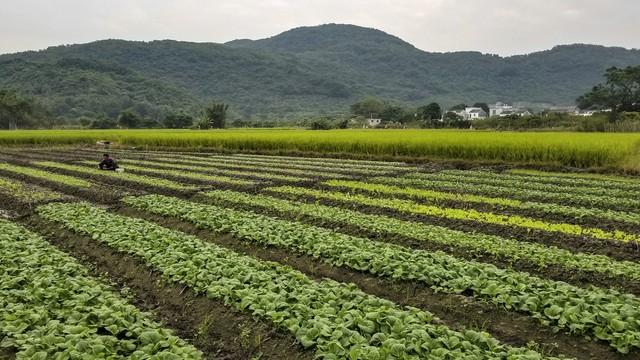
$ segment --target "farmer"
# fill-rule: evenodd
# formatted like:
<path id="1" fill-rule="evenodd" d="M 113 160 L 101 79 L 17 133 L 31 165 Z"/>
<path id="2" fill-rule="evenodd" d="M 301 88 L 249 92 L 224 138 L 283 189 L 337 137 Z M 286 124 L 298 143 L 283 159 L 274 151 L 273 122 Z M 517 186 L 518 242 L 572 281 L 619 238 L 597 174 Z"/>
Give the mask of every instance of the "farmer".
<path id="1" fill-rule="evenodd" d="M 118 166 L 115 160 L 111 158 L 109 154 L 105 153 L 104 155 L 103 153 L 103 159 L 99 164 L 99 168 L 102 170 L 110 170 L 115 171 L 118 167 Z"/>

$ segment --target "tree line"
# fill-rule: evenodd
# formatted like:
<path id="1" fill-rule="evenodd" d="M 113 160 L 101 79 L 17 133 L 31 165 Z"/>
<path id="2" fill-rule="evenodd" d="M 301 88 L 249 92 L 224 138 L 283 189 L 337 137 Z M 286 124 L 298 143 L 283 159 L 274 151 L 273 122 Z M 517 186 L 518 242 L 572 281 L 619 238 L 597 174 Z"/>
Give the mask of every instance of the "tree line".
<path id="1" fill-rule="evenodd" d="M 115 119 L 104 114 L 93 119 L 86 117 L 81 117 L 77 122 L 83 127 L 93 129 L 112 129 L 119 128 L 126 129 L 149 128 L 161 128 L 176 129 L 193 128 L 200 129 L 225 128 L 229 106 L 228 104 L 212 101 L 202 109 L 201 115 L 197 118 L 190 114 L 185 112 L 170 113 L 158 121 L 140 115 L 133 109 L 122 110 Z M 36 99 L 22 95 L 11 89 L 0 89 L 0 129 L 7 129 L 12 130 L 26 128 L 44 128 L 62 124 L 50 117 Z"/>

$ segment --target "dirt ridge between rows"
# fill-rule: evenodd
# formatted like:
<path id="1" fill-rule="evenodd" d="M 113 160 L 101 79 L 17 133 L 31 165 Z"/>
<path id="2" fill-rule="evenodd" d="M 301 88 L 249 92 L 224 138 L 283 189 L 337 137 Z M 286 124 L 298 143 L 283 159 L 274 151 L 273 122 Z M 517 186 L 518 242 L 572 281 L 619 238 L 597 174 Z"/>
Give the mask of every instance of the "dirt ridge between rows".
<path id="1" fill-rule="evenodd" d="M 126 289 L 135 295 L 127 299 L 140 309 L 151 312 L 164 324 L 182 338 L 204 352 L 207 359 L 251 359 L 255 357 L 267 359 L 312 359 L 313 355 L 310 351 L 302 349 L 293 336 L 281 330 L 275 329 L 267 322 L 253 317 L 219 301 L 197 294 L 186 286 L 164 280 L 159 272 L 145 264 L 135 256 L 114 250 L 107 245 L 94 240 L 87 236 L 77 234 L 45 221 L 37 215 L 31 215 L 20 218 L 19 222 L 38 233 L 55 246 L 68 253 L 90 269 L 90 273 L 96 277 L 106 278 L 114 289 L 122 291 Z"/>
<path id="2" fill-rule="evenodd" d="M 473 299 L 468 296 L 436 293 L 427 286 L 416 282 L 392 280 L 361 272 L 345 267 L 337 267 L 293 250 L 260 245 L 240 240 L 228 234 L 217 234 L 208 230 L 201 229 L 185 221 L 171 217 L 164 217 L 123 205 L 116 209 L 118 214 L 142 219 L 199 237 L 199 238 L 253 257 L 290 266 L 315 279 L 330 278 L 340 282 L 353 283 L 367 293 L 390 300 L 402 306 L 413 306 L 432 312 L 446 325 L 455 330 L 460 330 L 464 328 L 480 329 L 488 332 L 502 342 L 514 346 L 526 346 L 528 342 L 535 341 L 545 353 L 562 354 L 580 359 L 631 359 L 639 354 L 624 355 L 619 353 L 602 341 L 590 341 L 578 336 L 567 335 L 561 332 L 554 333 L 551 328 L 538 325 L 534 319 L 524 314 L 505 310 L 501 307 Z"/>

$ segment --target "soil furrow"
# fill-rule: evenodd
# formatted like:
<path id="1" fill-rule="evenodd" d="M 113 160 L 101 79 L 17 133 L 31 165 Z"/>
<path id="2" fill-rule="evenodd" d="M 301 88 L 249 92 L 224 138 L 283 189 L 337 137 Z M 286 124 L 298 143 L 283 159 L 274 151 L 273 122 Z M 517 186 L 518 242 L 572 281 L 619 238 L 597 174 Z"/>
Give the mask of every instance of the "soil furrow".
<path id="1" fill-rule="evenodd" d="M 205 240 L 263 260 L 274 261 L 290 266 L 316 279 L 329 278 L 342 282 L 354 283 L 367 293 L 391 300 L 401 305 L 418 307 L 433 313 L 452 329 L 460 330 L 464 328 L 481 329 L 487 331 L 504 343 L 516 346 L 523 346 L 532 341 L 539 344 L 546 352 L 562 354 L 580 359 L 634 359 L 639 354 L 623 355 L 618 353 L 603 342 L 591 340 L 558 332 L 554 333 L 552 329 L 538 325 L 534 319 L 523 314 L 507 311 L 500 307 L 474 300 L 468 296 L 436 293 L 427 286 L 413 282 L 391 280 L 356 271 L 343 267 L 336 267 L 317 259 L 286 249 L 258 245 L 237 239 L 230 235 L 218 234 L 198 228 L 192 224 L 176 219 L 152 214 L 122 205 L 116 210 L 119 214 L 148 220 L 198 237 Z"/>
<path id="2" fill-rule="evenodd" d="M 208 359 L 250 359 L 256 356 L 267 359 L 312 359 L 314 355 L 297 344 L 294 337 L 280 330 L 275 329 L 267 323 L 240 312 L 222 303 L 197 294 L 184 285 L 168 283 L 161 275 L 135 257 L 112 249 L 86 236 L 76 234 L 46 222 L 36 215 L 21 218 L 24 224 L 38 232 L 54 245 L 71 254 L 91 269 L 93 275 L 106 277 L 118 290 L 133 293 L 129 300 L 140 309 L 154 313 L 164 324 L 175 331 L 177 335 L 190 342 L 204 353 Z"/>

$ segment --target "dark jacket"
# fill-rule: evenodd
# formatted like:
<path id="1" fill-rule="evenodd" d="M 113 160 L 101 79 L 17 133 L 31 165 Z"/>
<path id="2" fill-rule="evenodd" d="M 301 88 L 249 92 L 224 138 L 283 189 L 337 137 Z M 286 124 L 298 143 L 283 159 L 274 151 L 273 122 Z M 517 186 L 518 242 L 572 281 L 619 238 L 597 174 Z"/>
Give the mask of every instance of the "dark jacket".
<path id="1" fill-rule="evenodd" d="M 99 165 L 100 169 L 105 170 L 114 170 L 118 168 L 118 166 L 116 162 L 112 158 L 108 158 L 102 160 Z"/>

